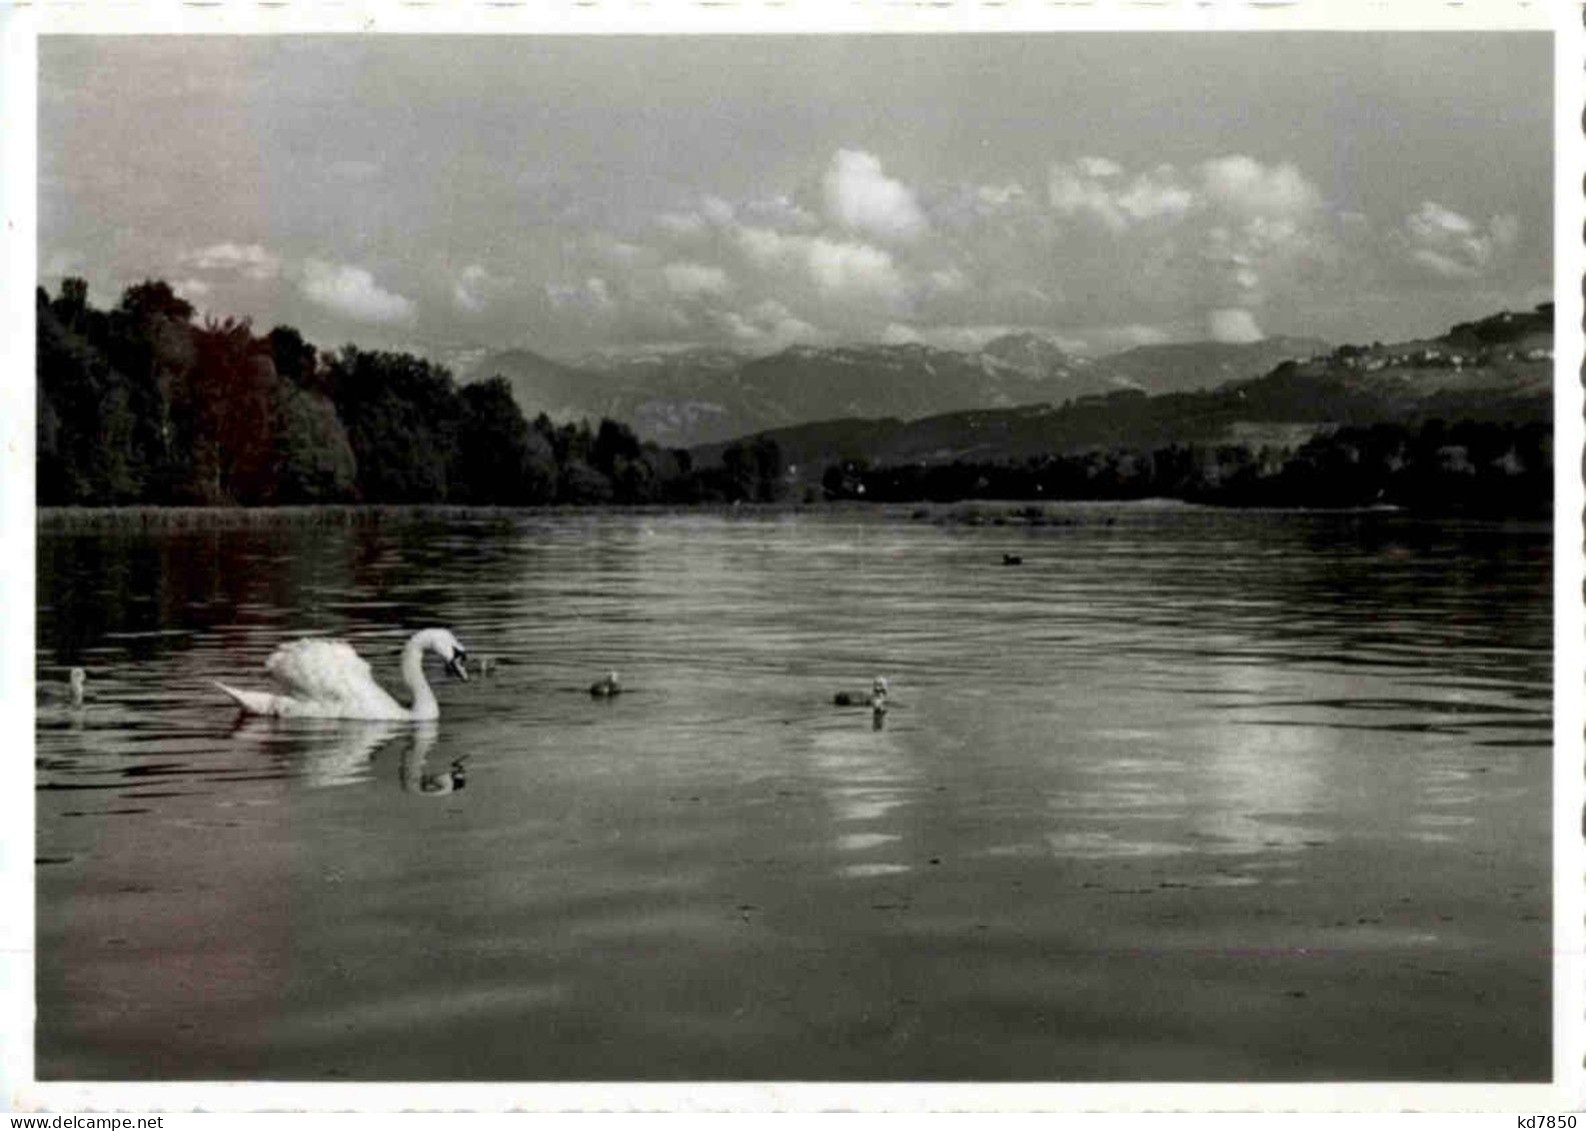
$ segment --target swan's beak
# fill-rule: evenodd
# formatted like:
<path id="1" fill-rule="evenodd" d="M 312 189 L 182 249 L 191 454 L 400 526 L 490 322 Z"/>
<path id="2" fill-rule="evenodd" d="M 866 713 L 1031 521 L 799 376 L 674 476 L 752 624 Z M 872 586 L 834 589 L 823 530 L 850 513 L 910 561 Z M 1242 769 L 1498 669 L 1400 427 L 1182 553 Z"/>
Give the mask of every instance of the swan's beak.
<path id="1" fill-rule="evenodd" d="M 459 649 L 453 655 L 451 659 L 447 661 L 446 668 L 452 675 L 466 682 L 469 679 L 466 666 L 466 653 Z"/>

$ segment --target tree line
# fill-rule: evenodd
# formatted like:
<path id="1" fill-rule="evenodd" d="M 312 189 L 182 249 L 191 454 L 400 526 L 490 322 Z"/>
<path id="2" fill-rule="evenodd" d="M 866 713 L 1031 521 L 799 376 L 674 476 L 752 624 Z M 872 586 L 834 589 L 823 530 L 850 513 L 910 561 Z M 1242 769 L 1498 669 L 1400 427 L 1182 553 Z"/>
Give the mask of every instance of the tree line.
<path id="1" fill-rule="evenodd" d="M 256 336 L 246 319 L 194 319 L 194 308 L 161 280 L 127 287 L 114 309 L 95 309 L 82 278 L 66 278 L 56 297 L 37 291 L 37 494 L 39 505 L 289 505 L 321 503 L 511 505 L 681 504 L 779 500 L 786 490 L 782 453 L 774 440 L 763 436 L 731 443 L 707 466 L 688 451 L 642 442 L 625 423 L 525 419 L 503 377 L 459 386 L 445 367 L 407 353 L 344 348 L 322 352 L 287 325 Z M 1240 443 L 1172 443 L 1150 447 L 1115 446 L 1018 460 L 877 466 L 854 458 L 826 468 L 821 482 L 825 498 L 881 501 L 1177 498 L 1216 504 L 1331 507 L 1385 504 L 1434 511 L 1543 515 L 1552 505 L 1552 431 L 1549 422 L 1430 421 L 1324 429 L 1296 449 Z"/>
<path id="2" fill-rule="evenodd" d="M 821 482 L 826 498 L 888 502 L 998 500 L 1125 500 L 1153 497 L 1232 506 L 1330 507 L 1397 506 L 1424 512 L 1538 516 L 1550 513 L 1553 499 L 1552 430 L 1546 423 L 1448 422 L 1435 419 L 1414 424 L 1386 423 L 1321 431 L 1296 449 L 1246 444 L 1172 444 L 1147 450 L 1115 448 L 1013 461 L 871 466 L 863 460 L 847 460 L 826 468 Z"/>
<path id="3" fill-rule="evenodd" d="M 766 438 L 730 445 L 718 464 L 696 467 L 689 451 L 644 443 L 620 421 L 555 423 L 544 414 L 527 421 L 502 377 L 459 386 L 447 369 L 412 354 L 345 348 L 322 352 L 287 325 L 256 336 L 248 320 L 204 318 L 165 282 L 152 279 L 126 289 L 114 309 L 95 309 L 83 279 L 66 278 L 53 299 L 42 287 L 36 294 L 37 494 L 39 505 L 287 505 L 331 503 L 508 505 L 688 503 L 776 500 L 782 491 L 782 459 L 775 442 Z"/>

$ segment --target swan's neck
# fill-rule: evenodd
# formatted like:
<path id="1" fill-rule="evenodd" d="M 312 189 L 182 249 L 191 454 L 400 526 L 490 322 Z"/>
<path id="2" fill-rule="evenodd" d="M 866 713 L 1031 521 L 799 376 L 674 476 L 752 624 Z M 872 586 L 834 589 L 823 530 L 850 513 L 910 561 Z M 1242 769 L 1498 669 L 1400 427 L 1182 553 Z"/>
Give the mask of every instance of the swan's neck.
<path id="1" fill-rule="evenodd" d="M 423 654 L 432 645 L 427 632 L 420 632 L 410 639 L 403 651 L 401 669 L 403 678 L 412 693 L 411 717 L 415 719 L 433 719 L 438 717 L 438 704 L 423 672 Z"/>

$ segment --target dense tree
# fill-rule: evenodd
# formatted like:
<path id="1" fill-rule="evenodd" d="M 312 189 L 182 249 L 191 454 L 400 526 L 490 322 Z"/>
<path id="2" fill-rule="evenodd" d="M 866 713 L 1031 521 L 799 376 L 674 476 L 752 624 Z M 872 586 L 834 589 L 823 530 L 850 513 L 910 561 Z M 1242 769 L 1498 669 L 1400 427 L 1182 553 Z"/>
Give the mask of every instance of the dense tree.
<path id="1" fill-rule="evenodd" d="M 727 446 L 722 453 L 722 488 L 729 501 L 753 501 L 770 502 L 779 499 L 784 492 L 782 459 L 779 446 L 770 437 L 760 436 L 746 442 L 741 441 Z"/>
<path id="2" fill-rule="evenodd" d="M 88 306 L 82 316 L 90 340 L 127 379 L 131 409 L 135 419 L 134 446 L 143 471 L 143 497 L 155 501 L 192 500 L 203 496 L 194 486 L 203 476 L 192 467 L 193 419 L 201 393 L 191 387 L 197 358 L 191 307 L 162 282 L 148 281 L 125 290 L 116 309 L 106 317 Z M 60 306 L 75 310 L 70 279 L 66 281 Z"/>
<path id="3" fill-rule="evenodd" d="M 245 321 L 209 321 L 194 337 L 198 358 L 187 387 L 188 399 L 184 402 L 186 433 L 193 461 L 192 488 L 201 502 L 258 504 L 275 501 L 275 476 L 279 469 L 276 429 L 279 379 L 268 353 L 260 349 Z"/>
<path id="4" fill-rule="evenodd" d="M 1239 444 L 1206 446 L 1174 444 L 1148 452 L 1112 449 L 1038 458 L 1019 463 L 955 463 L 869 468 L 853 462 L 828 467 L 821 480 L 829 498 L 883 501 L 990 499 L 1119 499 L 1163 497 L 1229 505 L 1344 507 L 1394 505 L 1422 511 L 1509 514 L 1545 514 L 1552 504 L 1551 433 L 1547 425 L 1464 421 L 1452 426 L 1436 419 L 1420 425 L 1382 424 L 1325 431 L 1291 452 Z"/>
<path id="5" fill-rule="evenodd" d="M 193 322 L 193 308 L 165 283 L 151 279 L 127 289 L 109 312 L 93 307 L 85 281 L 69 277 L 56 297 L 37 291 L 37 495 L 41 504 L 461 503 L 511 505 L 771 502 L 785 495 L 786 478 L 779 446 L 764 435 L 728 444 L 713 463 L 643 442 L 620 422 L 525 420 L 503 378 L 458 387 L 448 370 L 410 354 L 345 349 L 327 356 L 286 325 L 256 338 L 246 320 Z M 1195 399 L 1113 395 L 1084 407 L 1102 420 L 1161 411 L 1160 426 L 1135 430 L 1154 439 L 1013 461 L 871 466 L 857 456 L 827 468 L 820 481 L 827 498 L 883 501 L 981 499 L 1123 499 L 1162 496 L 1219 504 L 1329 507 L 1392 504 L 1423 510 L 1506 514 L 1545 513 L 1552 500 L 1552 429 L 1546 421 L 1444 420 L 1324 428 L 1293 450 L 1229 442 L 1214 445 L 1173 442 L 1170 407 L 1194 408 Z M 1552 311 L 1503 317 L 1462 328 L 1472 340 L 1504 340 L 1551 325 Z M 1282 418 L 1283 381 L 1246 385 L 1251 402 L 1262 401 Z M 1328 408 L 1312 387 L 1307 411 L 1325 416 Z"/>
<path id="6" fill-rule="evenodd" d="M 52 503 L 125 503 L 139 500 L 144 490 L 144 463 L 137 446 L 137 423 L 128 379 L 82 334 L 63 325 L 50 306 L 40 306 L 37 312 L 36 400 L 38 413 L 37 489 L 41 501 Z M 73 323 L 86 329 L 85 320 L 78 316 Z"/>
<path id="7" fill-rule="evenodd" d="M 298 387 L 324 393 L 329 391 L 326 375 L 319 365 L 317 350 L 302 337 L 301 333 L 292 327 L 276 326 L 268 336 L 269 352 L 277 374 L 283 379 Z"/>
<path id="8" fill-rule="evenodd" d="M 356 497 L 357 465 L 348 437 L 329 397 L 285 383 L 276 391 L 276 439 L 275 500 L 283 504 L 343 503 Z"/>
<path id="9" fill-rule="evenodd" d="M 358 500 L 369 502 L 453 502 L 502 505 L 626 503 L 773 496 L 766 483 L 780 475 L 780 462 L 764 443 L 749 446 L 743 489 L 728 489 L 721 468 L 696 473 L 687 452 L 665 452 L 616 422 L 525 420 L 503 378 L 458 387 L 445 369 L 409 354 L 359 350 L 353 346 L 325 356 L 289 325 L 255 338 L 247 321 L 212 319 L 194 326 L 192 307 L 163 282 L 150 280 L 128 289 L 109 313 L 92 307 L 84 281 L 68 278 L 56 299 L 38 291 L 38 494 L 42 503 L 293 504 Z"/>
<path id="10" fill-rule="evenodd" d="M 448 501 L 460 411 L 456 388 L 448 371 L 426 360 L 406 354 L 361 350 L 349 344 L 329 362 L 329 379 L 334 399 L 346 427 L 357 463 L 359 495 L 363 500 L 400 503 L 432 503 Z"/>
<path id="11" fill-rule="evenodd" d="M 55 315 L 65 327 L 76 330 L 80 328 L 88 312 L 88 284 L 83 278 L 69 277 L 62 280 L 61 293 L 53 308 Z"/>
<path id="12" fill-rule="evenodd" d="M 557 501 L 577 505 L 599 504 L 613 501 L 614 491 L 609 478 L 576 456 L 562 466 L 557 487 Z"/>
<path id="13" fill-rule="evenodd" d="M 458 423 L 456 473 L 451 496 L 454 501 L 475 504 L 519 505 L 549 502 L 553 499 L 556 479 L 551 446 L 544 436 L 529 426 L 518 409 L 507 381 L 499 376 L 484 382 L 465 386 L 460 392 L 461 410 Z"/>
<path id="14" fill-rule="evenodd" d="M 604 418 L 600 423 L 589 448 L 589 461 L 592 466 L 611 477 L 619 460 L 634 461 L 640 457 L 642 445 L 635 434 L 626 425 Z"/>

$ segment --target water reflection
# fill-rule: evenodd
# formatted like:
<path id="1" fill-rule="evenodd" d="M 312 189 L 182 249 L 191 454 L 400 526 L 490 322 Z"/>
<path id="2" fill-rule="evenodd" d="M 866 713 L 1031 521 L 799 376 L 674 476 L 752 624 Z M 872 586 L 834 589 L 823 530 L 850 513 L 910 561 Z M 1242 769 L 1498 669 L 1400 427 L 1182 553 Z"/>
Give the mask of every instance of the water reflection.
<path id="1" fill-rule="evenodd" d="M 38 794 L 39 1062 L 44 1075 L 467 1078 L 1067 1078 L 1204 1074 L 1476 1078 L 1546 1074 L 1552 546 L 1548 530 L 1366 517 L 1074 508 L 1074 522 L 1030 529 L 954 527 L 872 512 L 759 515 L 532 513 L 505 521 L 39 536 L 37 671 L 89 667 L 96 697 L 81 726 L 39 718 L 35 767 Z M 208 681 L 246 682 L 282 640 L 329 633 L 371 656 L 393 654 L 414 628 L 443 623 L 499 664 L 493 678 L 436 687 L 445 726 L 252 719 L 240 727 Z M 845 674 L 893 675 L 908 697 L 889 714 L 831 709 Z M 1330 963 L 1233 962 L 1231 952 L 1288 955 L 1321 939 L 1335 950 Z M 614 667 L 634 688 L 596 707 L 589 680 Z M 420 1014 L 443 1020 L 384 1043 L 394 1023 Z M 466 805 L 407 803 L 465 791 Z"/>
<path id="2" fill-rule="evenodd" d="M 830 841 L 839 861 L 837 873 L 849 879 L 901 874 L 910 871 L 916 851 L 907 844 L 911 827 L 905 810 L 914 804 L 920 792 L 919 777 L 908 757 L 904 739 L 896 733 L 883 733 L 886 711 L 866 708 L 863 714 L 843 712 L 811 736 L 810 765 L 830 812 Z M 864 715 L 872 719 L 868 730 L 853 725 Z"/>
<path id="3" fill-rule="evenodd" d="M 399 781 L 404 792 L 422 797 L 438 797 L 464 789 L 468 783 L 465 768 L 466 754 L 453 758 L 442 768 L 427 767 L 427 759 L 435 745 L 438 735 L 438 724 L 431 721 L 413 724 L 411 741 L 401 757 Z"/>
<path id="4" fill-rule="evenodd" d="M 291 779 L 312 790 L 361 784 L 372 779 L 377 762 L 392 759 L 398 784 L 404 793 L 429 797 L 452 793 L 466 787 L 465 754 L 452 758 L 437 768 L 428 764 L 439 737 L 439 722 L 291 719 L 239 714 L 230 734 L 231 740 L 250 748 L 258 762 L 280 767 Z"/>

